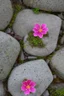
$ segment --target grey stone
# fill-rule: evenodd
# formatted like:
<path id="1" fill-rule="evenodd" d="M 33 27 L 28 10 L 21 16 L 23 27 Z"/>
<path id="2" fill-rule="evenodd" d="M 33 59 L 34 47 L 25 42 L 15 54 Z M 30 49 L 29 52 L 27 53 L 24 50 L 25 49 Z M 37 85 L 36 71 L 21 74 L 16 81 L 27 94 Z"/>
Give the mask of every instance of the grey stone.
<path id="1" fill-rule="evenodd" d="M 54 70 L 58 77 L 59 75 L 59 78 L 64 79 L 64 48 L 61 49 L 55 53 L 55 54 L 52 58 L 50 64 L 51 68 Z"/>
<path id="2" fill-rule="evenodd" d="M 64 0 L 23 0 L 24 4 L 26 5 L 34 8 L 38 8 L 42 10 L 49 11 L 58 12 L 62 12 L 63 11 L 64 13 Z"/>
<path id="3" fill-rule="evenodd" d="M 58 77 L 54 74 L 53 77 L 55 79 Z"/>
<path id="4" fill-rule="evenodd" d="M 22 81 L 25 79 L 30 79 L 36 82 L 36 83 L 38 87 L 36 89 L 36 93 L 32 94 L 29 95 L 32 96 L 37 96 L 39 93 L 41 95 L 46 89 L 50 84 L 52 82 L 53 78 L 53 77 L 49 68 L 45 61 L 40 59 L 41 60 L 36 60 L 28 62 L 25 63 L 20 65 L 13 70 L 9 78 L 8 83 L 8 89 L 10 93 L 14 96 L 24 96 L 24 95 L 23 91 L 22 93 L 20 89 Z"/>
<path id="5" fill-rule="evenodd" d="M 12 6 L 10 0 L 0 0 L 0 28 L 1 30 L 5 28 L 6 28 L 6 27 L 9 23 L 12 17 L 13 13 Z"/>
<path id="6" fill-rule="evenodd" d="M 43 94 L 43 96 L 49 96 L 49 93 L 47 89 Z"/>
<path id="7" fill-rule="evenodd" d="M 20 46 L 18 42 L 12 37 L 9 35 L 5 33 L 0 31 L 0 80 L 4 80 L 7 76 L 11 70 L 16 60 L 20 50 Z"/>
<path id="8" fill-rule="evenodd" d="M 0 96 L 5 96 L 5 92 L 4 89 L 3 84 L 0 80 Z"/>
<path id="9" fill-rule="evenodd" d="M 5 32 L 8 34 L 9 34 L 13 31 L 12 30 L 11 28 L 7 28 Z"/>
<path id="10" fill-rule="evenodd" d="M 64 88 L 64 83 L 61 83 L 57 84 L 52 84 L 51 83 L 50 88 L 56 89 L 60 89 Z"/>
<path id="11" fill-rule="evenodd" d="M 64 19 L 64 14 L 62 13 L 61 13 L 57 15 L 62 19 L 63 21 Z"/>
<path id="12" fill-rule="evenodd" d="M 61 42 L 60 43 L 64 45 L 64 34 L 61 39 Z"/>
<path id="13" fill-rule="evenodd" d="M 28 59 L 37 59 L 37 57 L 33 56 L 28 56 Z"/>
<path id="14" fill-rule="evenodd" d="M 58 36 L 60 31 L 61 23 L 61 19 L 58 17 L 54 15 L 49 14 L 41 13 L 37 15 L 38 14 L 34 14 L 32 10 L 27 9 L 22 11 L 18 14 L 18 15 L 15 21 L 14 27 L 13 28 L 15 32 L 19 35 L 23 37 L 24 36 L 28 33 L 33 29 L 35 23 L 40 23 L 38 24 L 46 23 L 49 29 L 49 37 L 46 37 L 42 39 L 44 44 L 47 45 L 43 48 L 32 47 L 29 45 L 29 41 L 28 43 L 26 36 L 24 39 L 25 46 L 24 49 L 26 52 L 32 55 L 41 56 L 46 56 L 53 52 L 55 49 L 57 44 Z"/>
<path id="15" fill-rule="evenodd" d="M 24 57 L 24 53 L 22 52 L 21 51 L 20 60 L 24 60 L 25 58 Z"/>
<path id="16" fill-rule="evenodd" d="M 62 30 L 64 30 L 64 19 L 62 22 Z"/>

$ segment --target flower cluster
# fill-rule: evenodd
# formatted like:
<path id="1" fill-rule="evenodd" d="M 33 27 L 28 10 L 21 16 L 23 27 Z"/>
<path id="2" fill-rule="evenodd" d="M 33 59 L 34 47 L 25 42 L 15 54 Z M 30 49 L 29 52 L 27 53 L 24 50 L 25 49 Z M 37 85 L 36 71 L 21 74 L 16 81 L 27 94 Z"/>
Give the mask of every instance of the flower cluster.
<path id="1" fill-rule="evenodd" d="M 21 91 L 23 91 L 25 95 L 29 95 L 31 93 L 35 93 L 36 92 L 36 88 L 33 88 L 37 85 L 36 84 L 34 81 L 30 80 L 25 80 L 27 81 L 23 81 L 21 87 Z"/>
<path id="2" fill-rule="evenodd" d="M 33 29 L 33 34 L 36 38 L 37 35 L 40 39 L 41 38 L 45 35 L 47 34 L 48 30 L 47 25 L 46 24 L 38 25 L 40 24 L 35 24 L 34 28 Z"/>

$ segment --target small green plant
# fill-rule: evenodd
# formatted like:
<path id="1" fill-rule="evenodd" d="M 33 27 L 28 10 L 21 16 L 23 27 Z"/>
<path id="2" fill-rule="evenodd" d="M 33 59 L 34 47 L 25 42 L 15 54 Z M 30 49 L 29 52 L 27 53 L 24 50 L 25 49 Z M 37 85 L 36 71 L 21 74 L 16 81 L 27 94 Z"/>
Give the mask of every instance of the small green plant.
<path id="1" fill-rule="evenodd" d="M 42 39 L 38 37 L 34 37 L 33 34 L 33 32 L 29 32 L 27 40 L 28 40 L 30 45 L 33 47 L 41 47 L 39 48 L 44 47 L 45 47 L 45 45 L 42 40 Z"/>
<path id="2" fill-rule="evenodd" d="M 39 14 L 40 13 L 39 8 L 34 8 L 33 11 L 35 14 Z"/>
<path id="3" fill-rule="evenodd" d="M 25 48 L 24 47 L 24 43 L 23 40 L 20 40 L 20 43 L 19 41 L 21 49 Z"/>
<path id="4" fill-rule="evenodd" d="M 64 88 L 59 89 L 51 88 L 49 90 L 50 96 L 64 96 Z"/>

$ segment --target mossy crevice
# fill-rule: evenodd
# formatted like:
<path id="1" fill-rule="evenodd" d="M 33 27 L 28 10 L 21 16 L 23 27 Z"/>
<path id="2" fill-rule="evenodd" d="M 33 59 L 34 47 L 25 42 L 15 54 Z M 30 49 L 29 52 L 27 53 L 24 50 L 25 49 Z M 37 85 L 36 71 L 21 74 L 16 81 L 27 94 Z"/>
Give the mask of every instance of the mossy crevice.
<path id="1" fill-rule="evenodd" d="M 33 8 L 33 12 L 36 14 L 39 14 L 40 12 L 39 8 Z"/>
<path id="2" fill-rule="evenodd" d="M 53 88 L 49 88 L 48 91 L 49 89 L 50 96 L 64 96 L 64 88 L 57 89 Z"/>
<path id="3" fill-rule="evenodd" d="M 19 4 L 15 4 L 13 7 L 14 12 L 13 15 L 13 16 L 8 26 L 10 29 L 12 27 L 17 15 L 22 9 L 22 6 Z"/>
<path id="4" fill-rule="evenodd" d="M 33 47 L 37 47 L 41 48 L 45 47 L 45 45 L 42 40 L 42 39 L 38 37 L 34 37 L 33 34 L 33 32 L 29 32 L 28 35 L 27 41 L 28 40 L 30 45 Z"/>

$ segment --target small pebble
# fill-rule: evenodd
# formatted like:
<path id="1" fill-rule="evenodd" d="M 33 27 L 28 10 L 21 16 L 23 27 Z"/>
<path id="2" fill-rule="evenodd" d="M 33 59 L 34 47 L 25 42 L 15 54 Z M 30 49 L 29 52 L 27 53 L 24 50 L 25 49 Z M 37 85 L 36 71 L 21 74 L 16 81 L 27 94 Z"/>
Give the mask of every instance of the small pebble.
<path id="1" fill-rule="evenodd" d="M 43 96 L 49 96 L 49 93 L 47 89 L 43 94 Z"/>

